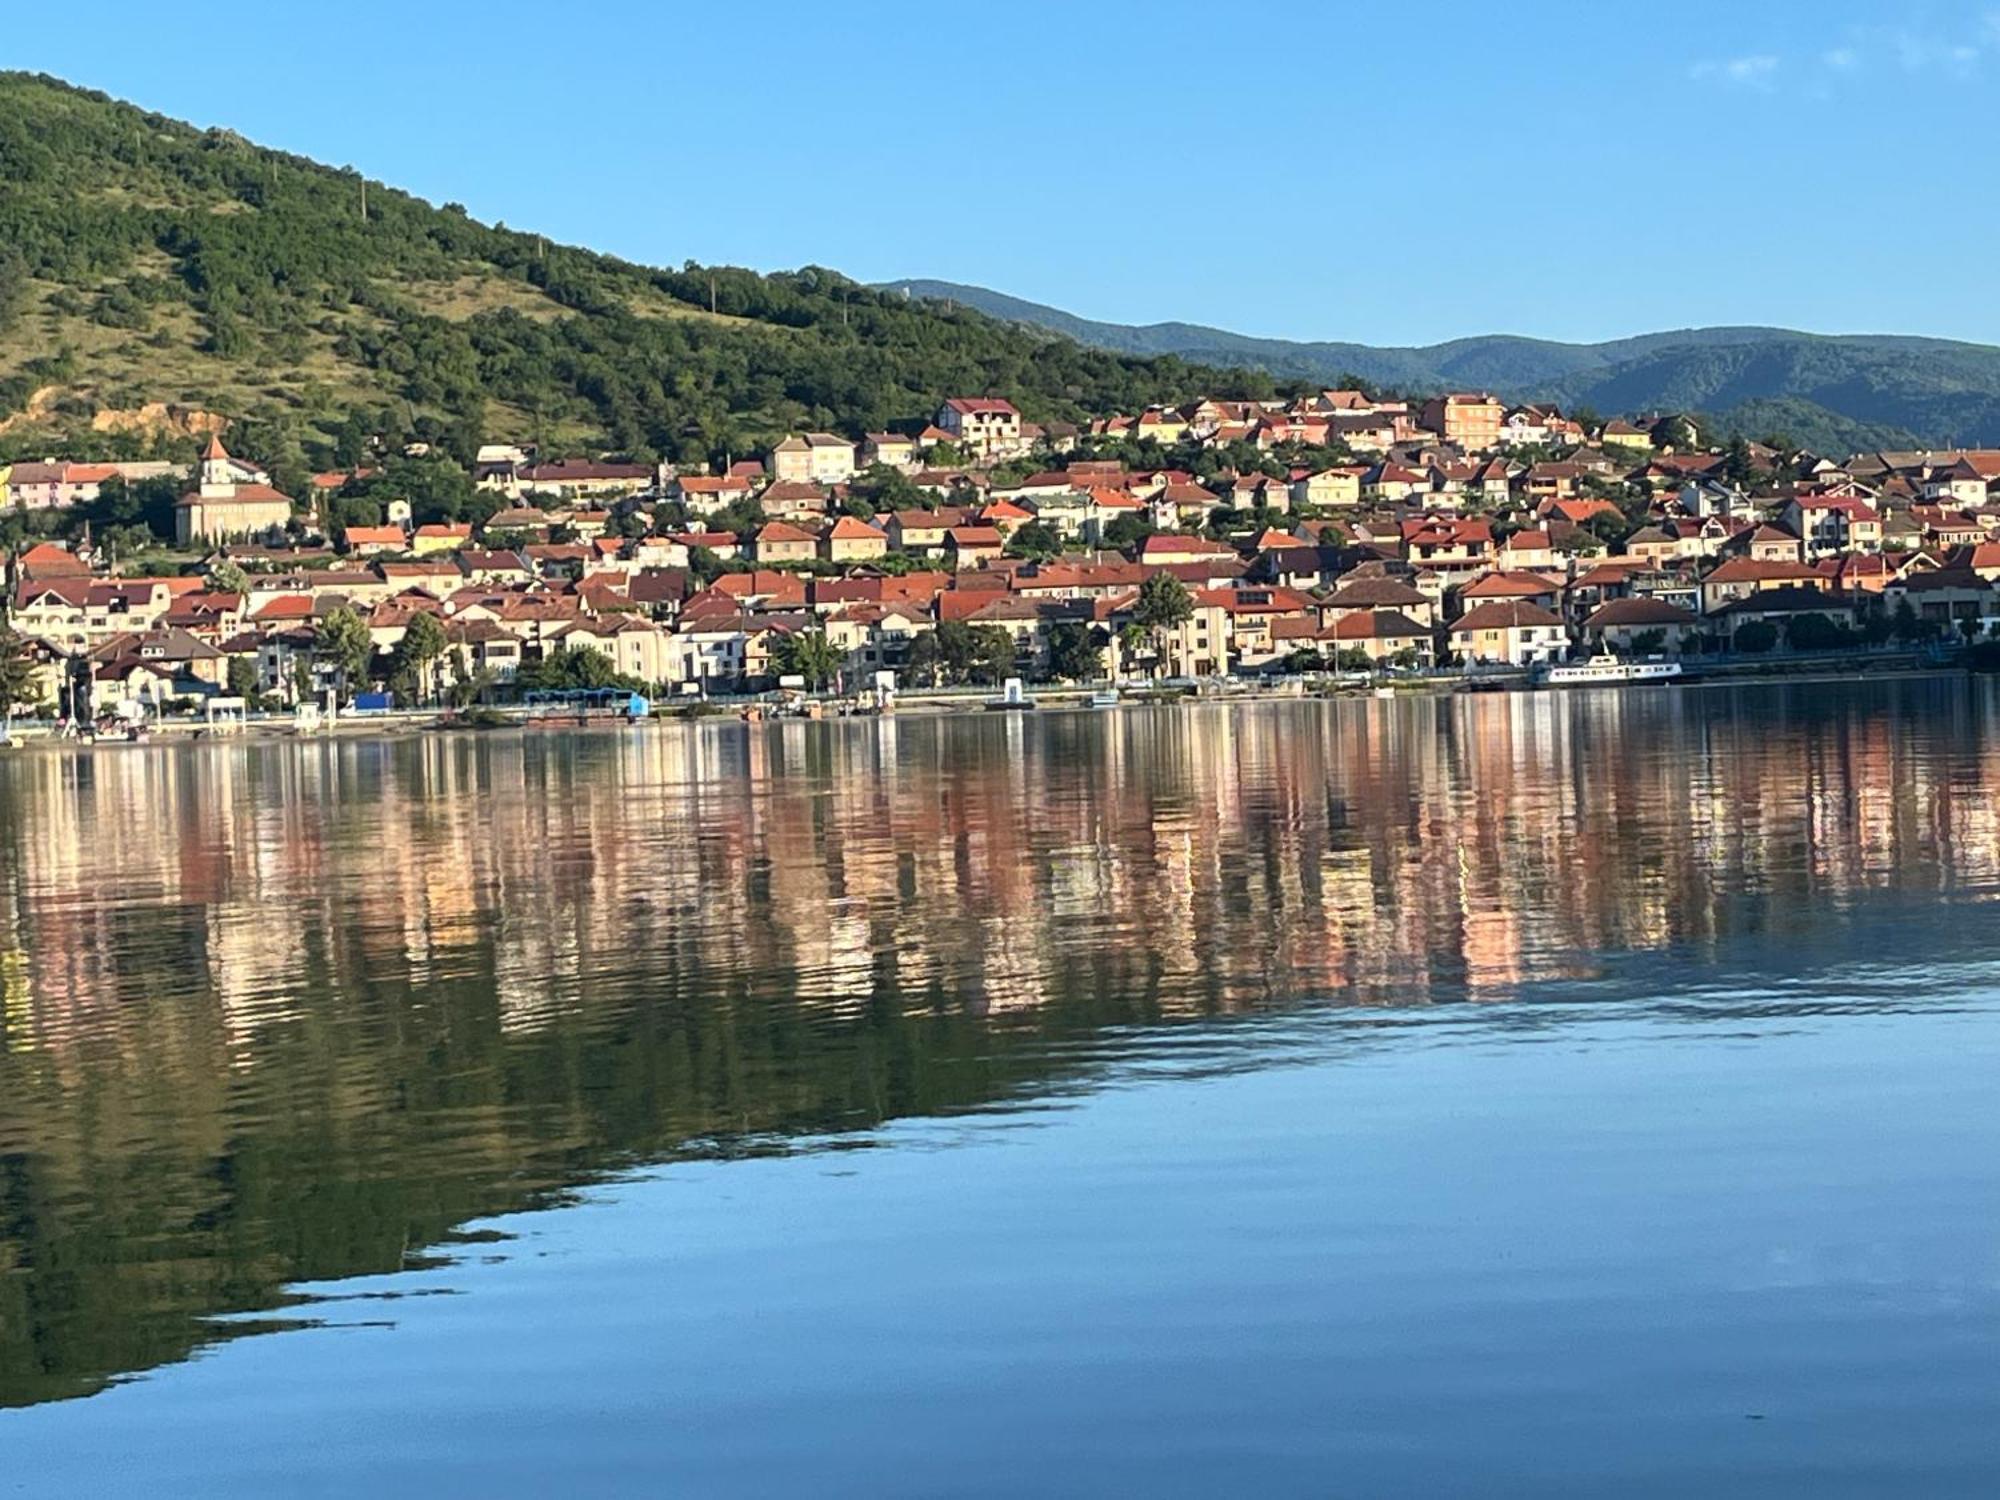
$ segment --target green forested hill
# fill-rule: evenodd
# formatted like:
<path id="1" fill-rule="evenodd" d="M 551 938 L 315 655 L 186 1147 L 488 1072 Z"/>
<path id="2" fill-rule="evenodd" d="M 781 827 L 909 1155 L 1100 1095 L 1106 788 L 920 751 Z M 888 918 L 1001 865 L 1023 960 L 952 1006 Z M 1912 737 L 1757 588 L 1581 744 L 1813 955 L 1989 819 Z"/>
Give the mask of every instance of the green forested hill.
<path id="1" fill-rule="evenodd" d="M 777 432 L 824 425 L 852 432 L 927 419 L 941 394 L 1007 393 L 1033 418 L 1068 418 L 1216 389 L 1268 390 L 1270 380 L 1106 353 L 977 313 L 912 303 L 816 268 L 769 276 L 728 268 L 651 269 L 473 220 L 457 205 L 434 206 L 356 175 L 171 120 L 46 77 L 0 72 L 0 447 L 30 454 L 97 421 L 96 450 L 141 440 L 102 435 L 116 413 L 163 401 L 231 416 L 248 449 L 279 466 L 354 456 L 364 433 L 425 436 L 466 452 L 479 438 L 520 438 L 662 456 L 738 451 Z"/>
<path id="2" fill-rule="evenodd" d="M 1048 328 L 1102 349 L 1260 367 L 1282 378 L 1332 382 L 1346 375 L 1403 389 L 1486 388 L 1513 399 L 1555 399 L 1610 414 L 1681 410 L 1704 412 L 1754 435 L 1781 418 L 1794 439 L 1827 449 L 2000 442 L 2000 348 L 1936 339 L 1890 336 L 1825 336 L 1764 327 L 1725 327 L 1679 330 L 1587 345 L 1496 335 L 1420 347 L 1388 347 L 1257 338 L 1185 323 L 1132 326 L 1097 322 L 985 289 L 935 281 L 898 281 L 888 286 L 935 305 L 969 306 L 1029 326 Z"/>

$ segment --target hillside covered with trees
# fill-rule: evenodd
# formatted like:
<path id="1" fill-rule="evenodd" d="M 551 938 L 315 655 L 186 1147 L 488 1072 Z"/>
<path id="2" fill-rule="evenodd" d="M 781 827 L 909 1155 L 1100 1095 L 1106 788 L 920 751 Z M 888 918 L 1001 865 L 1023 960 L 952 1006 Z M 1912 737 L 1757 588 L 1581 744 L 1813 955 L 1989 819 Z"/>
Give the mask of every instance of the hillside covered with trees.
<path id="1" fill-rule="evenodd" d="M 37 455 L 89 428 L 96 453 L 171 445 L 208 411 L 231 419 L 232 442 L 281 471 L 361 458 L 368 437 L 430 439 L 467 458 L 479 440 L 524 440 L 652 458 L 736 454 L 780 432 L 820 427 L 856 432 L 923 423 L 943 394 L 1007 394 L 1032 419 L 1069 419 L 1202 393 L 1268 394 L 1272 377 L 1195 368 L 1178 359 L 1122 356 L 966 310 L 911 302 L 813 266 L 775 276 L 722 267 L 649 268 L 474 220 L 457 204 L 438 207 L 347 171 L 256 146 L 225 130 L 202 130 L 43 76 L 0 72 L 0 457 Z"/>

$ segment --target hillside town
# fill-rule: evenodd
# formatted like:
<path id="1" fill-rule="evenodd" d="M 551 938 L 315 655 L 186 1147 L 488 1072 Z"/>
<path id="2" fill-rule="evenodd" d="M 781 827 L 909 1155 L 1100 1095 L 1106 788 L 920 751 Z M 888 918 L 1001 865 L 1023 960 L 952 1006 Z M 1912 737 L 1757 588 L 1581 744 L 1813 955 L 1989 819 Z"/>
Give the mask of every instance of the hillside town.
<path id="1" fill-rule="evenodd" d="M 317 474 L 295 495 L 215 433 L 193 466 L 51 458 L 4 469 L 4 509 L 45 523 L 117 486 L 174 480 L 173 547 L 125 557 L 89 533 L 22 543 L 6 558 L 7 628 L 24 663 L 17 707 L 82 720 L 133 703 L 186 712 L 222 696 L 274 710 L 331 699 L 409 705 L 511 701 L 527 693 L 626 688 L 669 699 L 1003 682 L 1160 682 L 1342 671 L 1501 673 L 1602 653 L 1653 659 L 1717 658 L 1960 643 L 1993 634 L 2000 607 L 2000 450 L 1867 453 L 1838 458 L 1709 434 L 1687 416 L 1595 422 L 1470 391 L 1414 402 L 1334 389 L 1272 402 L 1203 400 L 1071 425 L 1029 422 L 1003 397 L 951 397 L 908 432 L 795 433 L 755 458 L 692 467 L 484 446 L 470 468 L 477 518 L 429 519 L 412 499 L 384 493 L 368 464 Z"/>

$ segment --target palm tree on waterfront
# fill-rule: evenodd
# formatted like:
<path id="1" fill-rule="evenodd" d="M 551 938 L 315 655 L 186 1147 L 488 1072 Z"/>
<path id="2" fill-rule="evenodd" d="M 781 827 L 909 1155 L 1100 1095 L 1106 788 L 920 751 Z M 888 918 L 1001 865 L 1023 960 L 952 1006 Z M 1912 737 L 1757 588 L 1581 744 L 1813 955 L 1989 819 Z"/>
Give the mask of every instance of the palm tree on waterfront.
<path id="1" fill-rule="evenodd" d="M 803 677 L 813 691 L 821 690 L 837 676 L 843 661 L 842 653 L 830 641 L 823 631 L 803 631 L 786 638 L 780 643 L 776 652 L 781 673 Z"/>

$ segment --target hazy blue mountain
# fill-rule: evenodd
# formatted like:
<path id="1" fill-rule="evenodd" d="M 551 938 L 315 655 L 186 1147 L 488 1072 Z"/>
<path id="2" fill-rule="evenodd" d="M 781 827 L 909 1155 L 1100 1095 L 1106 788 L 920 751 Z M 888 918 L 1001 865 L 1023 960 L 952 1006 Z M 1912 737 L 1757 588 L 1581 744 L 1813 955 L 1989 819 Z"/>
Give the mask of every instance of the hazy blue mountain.
<path id="1" fill-rule="evenodd" d="M 1262 367 L 1282 377 L 1331 382 L 1344 375 L 1412 391 L 1467 387 L 1490 389 L 1510 399 L 1553 399 L 1614 414 L 1689 409 L 1759 434 L 1779 423 L 1798 441 L 1825 447 L 2000 442 L 2000 348 L 1939 339 L 1885 335 L 1818 335 L 1767 327 L 1721 327 L 1675 330 L 1587 345 L 1503 335 L 1472 337 L 1429 346 L 1396 347 L 1258 338 L 1194 324 L 1165 323 L 1136 326 L 1100 322 L 986 289 L 940 281 L 900 280 L 882 284 L 918 298 L 949 299 L 996 317 L 1057 331 L 1088 345 L 1131 354 L 1172 354 L 1206 363 Z"/>

